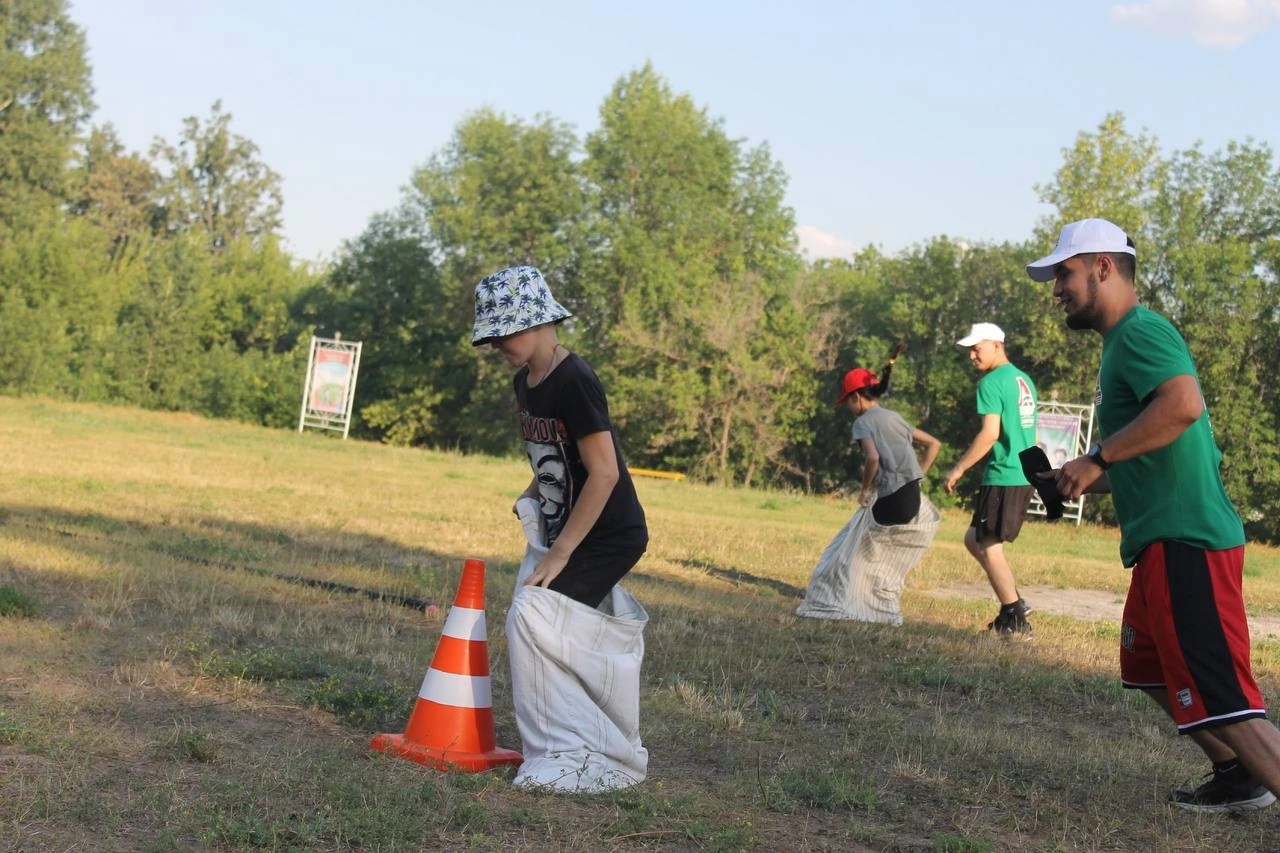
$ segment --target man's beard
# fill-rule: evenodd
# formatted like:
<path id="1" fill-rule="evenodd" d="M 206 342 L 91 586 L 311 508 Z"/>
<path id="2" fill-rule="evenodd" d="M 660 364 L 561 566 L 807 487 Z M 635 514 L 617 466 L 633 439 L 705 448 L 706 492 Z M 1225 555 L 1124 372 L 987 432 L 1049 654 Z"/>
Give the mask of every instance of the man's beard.
<path id="1" fill-rule="evenodd" d="M 1098 281 L 1096 275 L 1090 273 L 1086 283 L 1088 300 L 1085 304 L 1067 315 L 1065 323 L 1068 328 L 1075 330 L 1092 329 L 1096 328 L 1096 301 Z"/>

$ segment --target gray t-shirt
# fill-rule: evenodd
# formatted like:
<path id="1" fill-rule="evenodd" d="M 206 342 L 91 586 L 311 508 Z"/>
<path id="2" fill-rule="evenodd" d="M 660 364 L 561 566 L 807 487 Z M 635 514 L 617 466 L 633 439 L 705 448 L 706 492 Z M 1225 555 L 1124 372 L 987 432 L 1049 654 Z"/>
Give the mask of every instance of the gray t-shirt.
<path id="1" fill-rule="evenodd" d="M 877 405 L 855 419 L 852 428 L 852 436 L 855 441 L 865 438 L 872 439 L 879 455 L 879 468 L 876 479 L 877 498 L 892 494 L 914 480 L 921 480 L 923 476 L 911 438 L 914 429 L 897 413 Z"/>

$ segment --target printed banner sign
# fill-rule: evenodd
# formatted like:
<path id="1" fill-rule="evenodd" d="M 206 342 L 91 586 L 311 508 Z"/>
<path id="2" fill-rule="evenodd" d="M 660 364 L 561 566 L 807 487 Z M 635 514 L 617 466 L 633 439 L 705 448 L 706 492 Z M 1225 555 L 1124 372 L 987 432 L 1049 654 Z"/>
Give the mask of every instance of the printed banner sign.
<path id="1" fill-rule="evenodd" d="M 350 349 L 334 349 L 321 344 L 316 347 L 311 383 L 310 400 L 310 408 L 315 411 L 338 415 L 346 414 L 347 393 L 352 376 L 352 369 L 354 354 Z"/>
<path id="2" fill-rule="evenodd" d="M 1038 417 L 1037 442 L 1045 451 L 1053 468 L 1058 468 L 1078 455 L 1079 439 L 1081 427 L 1081 418 L 1079 414 L 1055 413 L 1041 412 Z"/>
<path id="3" fill-rule="evenodd" d="M 1083 454 L 1088 443 L 1092 438 L 1094 423 L 1094 409 L 1092 405 L 1061 403 L 1054 400 L 1038 400 L 1038 414 L 1036 434 L 1037 443 L 1045 452 L 1053 468 L 1060 468 L 1067 462 Z M 1085 496 L 1064 503 L 1064 518 L 1073 519 L 1077 525 L 1082 521 Z M 1038 495 L 1032 495 L 1029 515 L 1045 515 L 1046 511 Z"/>
<path id="4" fill-rule="evenodd" d="M 298 426 L 299 433 L 306 427 L 338 431 L 346 438 L 350 427 L 362 343 L 342 341 L 336 333 L 333 339 L 312 338 Z"/>

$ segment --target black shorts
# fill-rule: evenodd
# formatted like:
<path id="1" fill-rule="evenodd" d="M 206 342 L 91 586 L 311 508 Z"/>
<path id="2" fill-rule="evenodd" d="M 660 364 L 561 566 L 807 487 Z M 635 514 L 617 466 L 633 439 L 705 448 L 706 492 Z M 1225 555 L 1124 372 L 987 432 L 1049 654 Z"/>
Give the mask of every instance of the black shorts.
<path id="1" fill-rule="evenodd" d="M 970 526 L 976 529 L 978 541 L 1012 542 L 1018 537 L 1035 488 L 1028 486 L 982 486 L 977 497 Z"/>
<path id="2" fill-rule="evenodd" d="M 872 514 L 876 523 L 882 526 L 906 524 L 914 520 L 920 511 L 921 497 L 920 480 L 914 480 L 893 493 L 880 498 L 872 505 Z"/>
<path id="3" fill-rule="evenodd" d="M 561 573 L 549 584 L 548 588 L 593 608 L 597 607 L 614 586 L 633 568 L 645 552 L 647 545 L 647 536 L 643 543 L 611 549 L 607 554 L 585 552 L 580 548 L 572 554 Z"/>

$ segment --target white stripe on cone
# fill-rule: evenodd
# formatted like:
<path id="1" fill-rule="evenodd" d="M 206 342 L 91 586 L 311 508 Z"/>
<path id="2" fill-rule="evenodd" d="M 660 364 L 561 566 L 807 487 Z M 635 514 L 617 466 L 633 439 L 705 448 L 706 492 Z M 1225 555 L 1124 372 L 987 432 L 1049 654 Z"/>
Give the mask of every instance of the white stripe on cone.
<path id="1" fill-rule="evenodd" d="M 480 609 L 453 606 L 450 610 L 445 624 L 442 631 L 443 635 L 463 640 L 486 642 L 486 627 L 484 611 Z"/>
<path id="2" fill-rule="evenodd" d="M 492 708 L 490 680 L 488 676 L 469 676 L 450 673 L 429 667 L 419 694 L 419 698 L 445 705 L 466 708 Z"/>

